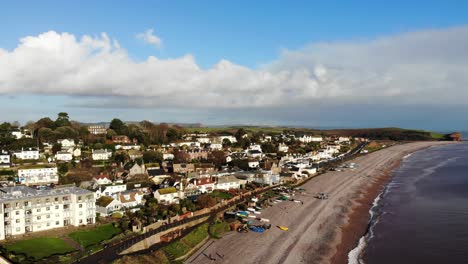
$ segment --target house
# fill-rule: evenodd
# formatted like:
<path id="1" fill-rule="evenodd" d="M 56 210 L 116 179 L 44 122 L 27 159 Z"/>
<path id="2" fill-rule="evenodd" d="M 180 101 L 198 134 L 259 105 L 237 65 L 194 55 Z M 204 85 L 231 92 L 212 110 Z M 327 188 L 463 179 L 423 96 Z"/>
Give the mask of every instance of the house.
<path id="1" fill-rule="evenodd" d="M 282 143 L 281 142 L 278 146 L 278 151 L 281 152 L 288 152 L 289 148 L 286 144 Z"/>
<path id="2" fill-rule="evenodd" d="M 209 177 L 205 177 L 203 178 L 197 178 L 191 179 L 189 184 L 187 186 L 188 189 L 196 189 L 202 193 L 208 193 L 212 192 L 215 188 L 215 186 L 216 182 L 211 178 Z"/>
<path id="3" fill-rule="evenodd" d="M 102 216 L 109 216 L 117 212 L 121 213 L 122 209 L 122 203 L 119 201 L 111 197 L 103 196 L 96 200 L 96 212 L 100 214 Z"/>
<path id="4" fill-rule="evenodd" d="M 131 144 L 132 142 L 129 138 L 128 136 L 124 135 L 115 135 L 117 136 L 112 136 L 112 142 L 116 144 Z"/>
<path id="5" fill-rule="evenodd" d="M 207 137 L 200 137 L 196 139 L 199 143 L 206 144 L 212 143 L 211 142 L 211 138 Z"/>
<path id="6" fill-rule="evenodd" d="M 44 185 L 53 183 L 54 184 L 58 184 L 59 176 L 58 178 L 57 167 L 53 166 L 41 165 L 34 165 L 30 166 L 25 166 L 19 169 L 18 170 L 18 182 L 27 186 L 32 185 Z"/>
<path id="7" fill-rule="evenodd" d="M 213 150 L 222 150 L 223 146 L 222 143 L 211 143 L 209 146 L 210 149 Z"/>
<path id="8" fill-rule="evenodd" d="M 80 157 L 81 155 L 81 148 L 76 148 L 72 151 L 72 155 L 75 157 Z"/>
<path id="9" fill-rule="evenodd" d="M 9 168 L 10 166 L 11 161 L 10 159 L 10 155 L 7 151 L 3 151 L 3 149 L 0 153 L 0 168 Z"/>
<path id="10" fill-rule="evenodd" d="M 240 180 L 234 176 L 232 175 L 227 175 L 225 176 L 221 176 L 217 178 L 217 182 L 215 186 L 215 189 L 227 190 L 234 189 L 239 189 L 240 187 Z"/>
<path id="11" fill-rule="evenodd" d="M 169 177 L 164 169 L 156 168 L 149 168 L 148 167 L 147 172 L 148 175 L 155 184 L 160 184 L 165 178 L 169 178 Z"/>
<path id="12" fill-rule="evenodd" d="M 144 164 L 140 165 L 137 163 L 130 162 L 126 164 L 124 168 L 126 170 L 128 170 L 128 176 L 131 177 L 137 175 L 147 174 L 146 173 L 146 169 Z"/>
<path id="13" fill-rule="evenodd" d="M 189 160 L 204 160 L 208 159 L 208 151 L 199 149 L 197 149 L 193 150 L 187 151 L 188 157 L 189 155 Z"/>
<path id="14" fill-rule="evenodd" d="M 111 156 L 112 158 L 112 151 L 106 149 L 102 149 L 94 150 L 93 148 L 92 153 L 92 159 L 95 160 L 108 160 Z"/>
<path id="15" fill-rule="evenodd" d="M 319 136 L 312 136 L 308 135 L 304 135 L 301 137 L 296 138 L 301 142 L 306 143 L 315 142 L 319 142 L 323 141 L 323 138 Z"/>
<path id="16" fill-rule="evenodd" d="M 141 151 L 133 149 L 129 150 L 128 149 L 128 154 L 131 160 L 133 160 L 138 159 L 143 157 L 143 153 Z"/>
<path id="17" fill-rule="evenodd" d="M 248 150 L 247 152 L 247 156 L 251 158 L 260 158 L 264 155 L 263 154 L 260 150 L 254 149 L 252 150 Z"/>
<path id="18" fill-rule="evenodd" d="M 134 208 L 138 206 L 143 204 L 143 193 L 142 193 L 138 191 L 129 190 L 124 192 L 123 192 L 118 195 L 118 199 L 121 203 L 123 208 Z"/>
<path id="19" fill-rule="evenodd" d="M 11 135 L 15 137 L 16 139 L 27 138 L 32 138 L 32 135 L 30 131 L 26 129 L 20 130 L 21 129 L 16 129 L 12 131 L 11 130 Z"/>
<path id="20" fill-rule="evenodd" d="M 163 160 L 173 160 L 174 158 L 174 154 L 170 153 L 163 153 Z"/>
<path id="21" fill-rule="evenodd" d="M 112 183 L 112 182 L 109 175 L 103 174 L 101 172 L 101 174 L 94 177 L 93 180 L 93 181 L 99 185 L 107 185 Z"/>
<path id="22" fill-rule="evenodd" d="M 39 152 L 37 149 L 29 148 L 27 150 L 23 149 L 20 151 L 14 153 L 13 156 L 14 156 L 18 159 L 25 160 L 38 160 L 40 157 Z"/>
<path id="23" fill-rule="evenodd" d="M 63 161 L 67 162 L 72 160 L 73 158 L 73 157 L 72 153 L 71 153 L 64 151 L 61 151 L 57 152 L 55 157 L 57 161 Z"/>
<path id="24" fill-rule="evenodd" d="M 231 143 L 236 143 L 237 141 L 236 137 L 232 136 L 219 136 L 215 139 L 219 142 L 223 142 L 226 139 L 227 140 Z"/>
<path id="25" fill-rule="evenodd" d="M 184 192 L 179 191 L 174 187 L 167 187 L 169 188 L 164 188 L 156 190 L 154 193 L 154 198 L 160 203 L 164 204 L 168 204 L 179 203 L 179 200 L 184 198 Z"/>
<path id="26" fill-rule="evenodd" d="M 72 148 L 75 147 L 75 143 L 73 139 L 60 139 L 56 141 L 58 142 L 57 143 L 61 145 L 62 149 Z"/>
<path id="27" fill-rule="evenodd" d="M 107 133 L 107 129 L 103 126 L 96 125 L 94 126 L 89 126 L 88 128 L 88 132 L 89 130 L 90 134 L 96 135 L 105 134 Z"/>
<path id="28" fill-rule="evenodd" d="M 259 161 L 257 160 L 249 160 L 248 163 L 248 167 L 252 169 L 255 169 L 260 167 Z"/>
<path id="29" fill-rule="evenodd" d="M 126 184 L 116 184 L 114 181 L 114 183 L 106 185 L 100 186 L 98 190 L 96 190 L 95 195 L 96 193 L 96 198 L 100 198 L 102 196 L 113 196 L 121 192 L 123 192 L 127 190 L 127 188 Z"/>
<path id="30" fill-rule="evenodd" d="M 181 174 L 193 172 L 195 171 L 195 167 L 194 164 L 182 163 L 178 164 L 173 164 L 173 172 L 176 173 L 183 173 Z"/>

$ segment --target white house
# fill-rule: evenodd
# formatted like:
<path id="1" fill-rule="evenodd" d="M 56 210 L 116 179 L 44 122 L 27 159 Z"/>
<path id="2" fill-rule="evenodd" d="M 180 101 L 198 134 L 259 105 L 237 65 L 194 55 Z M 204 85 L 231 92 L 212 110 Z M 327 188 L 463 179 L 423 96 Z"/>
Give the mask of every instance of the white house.
<path id="1" fill-rule="evenodd" d="M 112 151 L 105 149 L 101 149 L 97 150 L 92 150 L 92 159 L 95 160 L 107 160 L 112 157 Z"/>
<path id="2" fill-rule="evenodd" d="M 110 197 L 114 196 L 119 193 L 123 192 L 127 190 L 127 188 L 126 184 L 119 184 L 113 183 L 109 185 L 104 185 L 99 187 L 99 188 L 96 192 L 96 198 L 100 198 L 102 196 L 110 196 Z"/>
<path id="3" fill-rule="evenodd" d="M 286 144 L 282 143 L 281 142 L 278 146 L 278 151 L 281 152 L 288 152 L 289 148 Z"/>
<path id="4" fill-rule="evenodd" d="M 259 168 L 260 166 L 259 161 L 255 160 L 249 160 L 248 163 L 248 167 L 252 169 Z"/>
<path id="5" fill-rule="evenodd" d="M 73 158 L 73 157 L 72 153 L 67 152 L 63 151 L 60 151 L 56 153 L 56 160 L 59 161 L 65 161 L 67 162 L 72 160 Z"/>
<path id="6" fill-rule="evenodd" d="M 180 191 L 179 191 L 174 187 L 169 187 L 167 188 L 159 189 L 154 192 L 154 198 L 160 203 L 164 204 L 168 204 L 179 203 L 179 200 L 184 198 L 184 192 Z"/>
<path id="7" fill-rule="evenodd" d="M 116 145 L 115 148 L 117 150 L 140 150 L 142 146 L 134 144 L 132 145 Z"/>
<path id="8" fill-rule="evenodd" d="M 58 228 L 66 226 L 78 226 L 95 223 L 96 212 L 95 201 L 93 193 L 87 190 L 75 187 L 56 187 L 52 189 L 38 190 L 24 186 L 0 188 L 0 207 L 3 211 L 0 215 L 0 240 L 13 236 L 20 235 L 27 233 L 41 231 Z"/>
<path id="9" fill-rule="evenodd" d="M 143 193 L 137 191 L 129 190 L 131 191 L 126 191 L 119 194 L 118 196 L 118 200 L 121 202 L 122 206 L 122 207 L 129 208 L 133 208 L 135 207 L 143 204 Z"/>
<path id="10" fill-rule="evenodd" d="M 9 168 L 10 166 L 11 161 L 10 160 L 10 156 L 8 152 L 2 150 L 0 153 L 0 168 Z"/>
<path id="11" fill-rule="evenodd" d="M 75 143 L 73 139 L 60 139 L 56 141 L 58 142 L 56 143 L 61 144 L 63 150 L 64 149 L 71 148 L 75 147 Z"/>
<path id="12" fill-rule="evenodd" d="M 205 177 L 203 178 L 199 178 L 193 179 L 193 188 L 195 188 L 199 190 L 200 192 L 204 193 L 208 193 L 212 192 L 215 188 L 215 181 L 214 181 L 209 177 Z M 190 186 L 187 186 L 187 188 L 190 188 Z"/>
<path id="13" fill-rule="evenodd" d="M 38 160 L 40 157 L 39 152 L 37 149 L 29 148 L 27 150 L 23 149 L 20 151 L 14 153 L 13 155 L 17 158 L 23 160 Z"/>
<path id="14" fill-rule="evenodd" d="M 94 182 L 99 185 L 107 185 L 112 183 L 112 182 L 109 176 L 104 174 L 100 174 L 100 175 L 95 176 L 93 179 Z"/>
<path id="15" fill-rule="evenodd" d="M 210 149 L 213 150 L 222 150 L 223 146 L 222 143 L 211 143 L 210 145 Z"/>
<path id="16" fill-rule="evenodd" d="M 251 144 L 248 149 L 251 150 L 257 150 L 261 152 L 262 150 L 260 145 L 258 144 Z"/>
<path id="17" fill-rule="evenodd" d="M 236 137 L 232 136 L 218 136 L 217 139 L 218 142 L 223 142 L 224 139 L 226 139 L 230 141 L 232 143 L 236 143 L 237 141 Z"/>
<path id="18" fill-rule="evenodd" d="M 262 158 L 263 154 L 261 151 L 255 149 L 253 150 L 248 150 L 247 152 L 247 156 L 251 158 Z"/>
<path id="19" fill-rule="evenodd" d="M 32 135 L 29 130 L 26 129 L 22 130 L 18 130 L 20 129 L 13 131 L 11 131 L 12 137 L 13 135 L 16 139 L 27 138 L 32 138 Z"/>
<path id="20" fill-rule="evenodd" d="M 217 182 L 215 186 L 215 189 L 227 190 L 234 189 L 239 189 L 240 187 L 240 180 L 234 176 L 230 175 L 225 175 L 227 176 L 221 176 L 217 178 Z"/>
<path id="21" fill-rule="evenodd" d="M 59 178 L 57 172 L 57 167 L 54 167 L 42 165 L 36 165 L 38 166 L 25 167 L 18 169 L 18 180 L 21 184 L 30 185 L 43 185 L 51 183 L 58 184 Z"/>
<path id="22" fill-rule="evenodd" d="M 303 135 L 302 137 L 296 138 L 300 141 L 304 143 L 316 142 L 320 142 L 324 140 L 323 139 L 321 136 L 317 136 Z"/>
<path id="23" fill-rule="evenodd" d="M 170 153 L 163 153 L 163 160 L 173 160 L 174 158 L 174 154 Z"/>
<path id="24" fill-rule="evenodd" d="M 122 203 L 118 200 L 111 197 L 103 196 L 96 200 L 96 211 L 102 216 L 109 216 L 116 212 L 121 213 L 122 211 Z"/>
<path id="25" fill-rule="evenodd" d="M 81 149 L 79 148 L 75 148 L 72 153 L 73 156 L 76 157 L 80 157 L 81 155 Z"/>
<path id="26" fill-rule="evenodd" d="M 200 137 L 196 139 L 199 143 L 206 144 L 211 143 L 211 138 L 207 137 Z"/>

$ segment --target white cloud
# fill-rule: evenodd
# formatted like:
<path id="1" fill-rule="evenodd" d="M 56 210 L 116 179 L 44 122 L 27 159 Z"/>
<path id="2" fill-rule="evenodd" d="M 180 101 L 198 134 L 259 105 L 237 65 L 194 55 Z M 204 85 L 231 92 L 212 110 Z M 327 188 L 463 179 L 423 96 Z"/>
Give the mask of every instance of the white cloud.
<path id="1" fill-rule="evenodd" d="M 296 51 L 284 51 L 278 59 L 259 69 L 253 69 L 222 60 L 211 68 L 205 70 L 198 66 L 192 55 L 171 59 L 162 59 L 152 56 L 143 61 L 134 61 L 116 40 L 112 40 L 104 33 L 98 37 L 83 36 L 79 39 L 71 34 L 51 31 L 39 35 L 22 38 L 18 46 L 12 51 L 0 49 L 0 94 L 38 94 L 106 96 L 106 105 L 119 104 L 153 107 L 218 108 L 271 108 L 290 105 L 307 107 L 318 102 L 344 102 L 357 104 L 368 101 L 376 102 L 421 103 L 440 104 L 463 103 L 468 96 L 468 90 L 465 86 L 468 81 L 468 26 L 454 28 L 417 32 L 385 37 L 372 40 L 313 44 Z M 147 31 L 145 35 L 153 35 L 152 31 Z"/>
<path id="2" fill-rule="evenodd" d="M 142 40 L 147 43 L 155 46 L 159 48 L 162 44 L 162 40 L 158 36 L 154 34 L 154 29 L 147 29 L 145 32 L 137 34 L 136 36 L 137 38 Z"/>

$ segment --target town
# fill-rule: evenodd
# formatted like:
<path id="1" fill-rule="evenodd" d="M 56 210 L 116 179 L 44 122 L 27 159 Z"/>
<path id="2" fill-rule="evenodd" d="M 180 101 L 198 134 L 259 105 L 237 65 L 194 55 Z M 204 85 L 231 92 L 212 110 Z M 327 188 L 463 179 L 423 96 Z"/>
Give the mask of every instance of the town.
<path id="1" fill-rule="evenodd" d="M 115 118 L 107 125 L 86 125 L 71 121 L 67 113 L 59 113 L 57 119 L 44 118 L 24 125 L 5 123 L 0 125 L 1 140 L 0 171 L 1 178 L 0 199 L 1 206 L 0 239 L 10 241 L 38 232 L 48 232 L 46 230 L 90 226 L 112 223 L 123 231 L 140 232 L 147 226 L 191 216 L 198 211 L 212 207 L 240 194 L 267 187 L 299 182 L 316 174 L 321 165 L 343 157 L 367 139 L 300 133 L 294 130 L 274 131 L 269 133 L 241 128 L 234 131 L 208 132 L 199 131 L 195 128 L 188 129 L 177 125 L 155 124 L 148 121 L 127 124 Z"/>

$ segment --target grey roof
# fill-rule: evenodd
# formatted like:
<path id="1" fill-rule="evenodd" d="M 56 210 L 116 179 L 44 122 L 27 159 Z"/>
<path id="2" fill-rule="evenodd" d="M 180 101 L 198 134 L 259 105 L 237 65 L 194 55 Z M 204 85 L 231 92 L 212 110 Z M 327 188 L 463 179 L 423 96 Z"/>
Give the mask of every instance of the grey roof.
<path id="1" fill-rule="evenodd" d="M 225 176 L 219 177 L 218 178 L 218 184 L 233 182 L 239 182 L 239 179 L 234 176 L 230 175 Z"/>
<path id="2" fill-rule="evenodd" d="M 93 193 L 87 190 L 76 187 L 57 187 L 43 190 L 39 190 L 25 186 L 17 186 L 11 187 L 0 188 L 0 202 L 5 202 L 35 198 L 47 197 L 54 196 L 72 194 L 82 195 L 93 194 Z"/>

